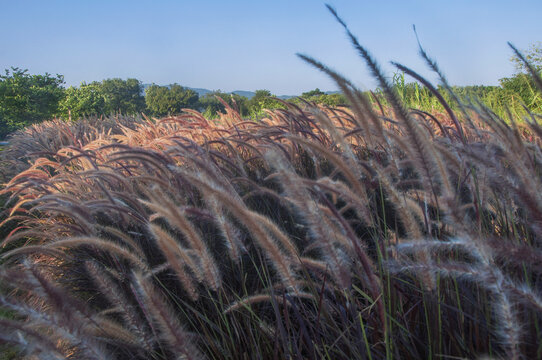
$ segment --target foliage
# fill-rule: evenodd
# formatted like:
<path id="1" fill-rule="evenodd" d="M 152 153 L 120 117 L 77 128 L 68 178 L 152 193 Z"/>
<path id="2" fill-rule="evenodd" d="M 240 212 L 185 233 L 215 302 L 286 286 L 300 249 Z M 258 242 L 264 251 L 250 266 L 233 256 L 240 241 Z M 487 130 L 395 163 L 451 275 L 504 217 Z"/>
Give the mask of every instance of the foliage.
<path id="1" fill-rule="evenodd" d="M 225 105 L 217 98 L 219 98 L 230 106 L 238 111 L 241 116 L 245 117 L 249 115 L 248 100 L 246 97 L 235 94 L 225 93 L 218 90 L 207 94 L 204 97 L 200 98 L 199 105 L 200 110 L 204 113 L 206 117 L 213 119 L 217 117 L 219 113 L 225 113 Z"/>
<path id="2" fill-rule="evenodd" d="M 184 88 L 178 84 L 174 84 L 169 86 L 159 86 L 154 84 L 145 90 L 145 100 L 147 109 L 152 115 L 157 116 L 172 115 L 181 113 L 183 108 L 195 109 L 197 106 L 199 97 L 197 93 L 190 89 Z"/>
<path id="3" fill-rule="evenodd" d="M 139 80 L 131 78 L 124 80 L 117 78 L 107 79 L 100 82 L 95 81 L 89 84 L 83 83 L 79 88 L 71 87 L 66 90 L 66 94 L 59 105 L 62 117 L 66 119 L 77 119 L 84 115 L 95 115 L 102 116 L 120 113 L 121 114 L 137 114 L 145 110 L 145 100 L 142 94 L 142 86 Z"/>
<path id="4" fill-rule="evenodd" d="M 100 83 L 94 82 L 89 84 L 83 83 L 77 88 L 72 86 L 66 89 L 64 97 L 60 103 L 59 107 L 60 113 L 64 119 L 78 119 L 84 116 L 97 115 L 103 115 L 106 113 L 105 106 L 105 99 L 101 90 Z"/>
<path id="5" fill-rule="evenodd" d="M 322 95 L 325 95 L 325 93 L 323 92 L 318 88 L 315 89 L 307 92 L 302 93 L 301 96 L 301 97 L 305 98 L 318 97 Z"/>
<path id="6" fill-rule="evenodd" d="M 273 98 L 274 97 L 269 90 L 261 89 L 255 91 L 255 95 L 248 101 L 248 107 L 249 113 L 251 118 L 256 119 L 265 116 L 264 109 L 284 109 L 285 105 L 281 102 Z"/>
<path id="7" fill-rule="evenodd" d="M 326 94 L 317 88 L 307 92 L 302 93 L 301 97 L 305 100 L 313 103 L 327 106 L 331 107 L 346 106 L 347 102 L 346 98 L 342 93 L 338 93 Z M 289 100 L 297 105 L 301 103 L 300 99 L 294 98 Z"/>
<path id="8" fill-rule="evenodd" d="M 62 85 L 64 81 L 61 75 L 52 76 L 47 73 L 44 75 L 29 75 L 27 70 L 16 68 L 10 70 L 5 70 L 5 74 L 0 76 L 0 138 L 4 138 L 9 133 L 15 130 L 47 119 L 51 119 L 58 111 L 58 103 L 63 94 L 63 90 Z"/>
<path id="9" fill-rule="evenodd" d="M 525 59 L 538 71 L 542 71 L 542 42 L 537 42 L 539 43 L 531 44 L 530 48 L 525 51 L 524 54 Z M 516 68 L 519 72 L 528 73 L 527 68 L 525 63 L 515 54 L 511 59 Z"/>
<path id="10" fill-rule="evenodd" d="M 428 111 L 432 111 L 436 108 L 441 108 L 441 105 L 433 94 L 427 88 L 416 82 L 406 82 L 406 78 L 404 72 L 398 72 L 393 75 L 392 84 L 394 89 L 402 102 L 409 107 Z M 386 96 L 383 90 L 378 87 L 375 92 L 383 102 L 387 104 Z"/>
<path id="11" fill-rule="evenodd" d="M 500 80 L 501 85 L 510 102 L 519 103 L 520 106 L 525 105 L 529 109 L 536 112 L 542 112 L 542 98 L 540 92 L 538 90 L 532 77 L 524 73 L 520 73 L 510 78 L 504 78 Z"/>
<path id="12" fill-rule="evenodd" d="M 500 86 L 450 86 L 448 90 L 442 84 L 436 87 L 453 110 L 460 110 L 460 105 L 457 100 L 469 106 L 485 106 L 507 121 L 509 112 L 522 121 L 523 117 L 527 115 L 525 105 L 528 111 L 542 112 L 542 99 L 533 80 L 529 75 L 521 73 L 509 78 L 500 79 Z M 394 90 L 407 107 L 428 112 L 439 111 L 444 111 L 442 104 L 430 90 L 417 82 L 407 82 L 404 72 L 396 72 L 393 77 L 392 83 Z M 390 106 L 382 89 L 377 88 L 374 92 L 376 98 L 382 105 Z M 373 98 L 373 102 L 377 101 Z"/>
<path id="13" fill-rule="evenodd" d="M 100 87 L 102 93 L 105 101 L 105 113 L 110 114 L 119 113 L 128 115 L 142 112 L 145 108 L 145 101 L 141 82 L 137 79 L 131 78 L 124 80 L 117 78 L 102 80 Z"/>

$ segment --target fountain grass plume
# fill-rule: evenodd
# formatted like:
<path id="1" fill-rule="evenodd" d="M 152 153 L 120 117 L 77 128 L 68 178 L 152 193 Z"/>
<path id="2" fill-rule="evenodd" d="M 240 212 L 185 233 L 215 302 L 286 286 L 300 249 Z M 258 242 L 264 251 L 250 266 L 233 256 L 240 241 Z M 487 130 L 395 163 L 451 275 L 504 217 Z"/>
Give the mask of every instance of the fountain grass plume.
<path id="1" fill-rule="evenodd" d="M 327 6 L 382 87 L 391 109 L 384 102 L 374 104 L 343 76 L 308 55 L 298 56 L 333 79 L 349 101 L 349 107 L 331 108 L 306 102 L 266 112 L 265 118 L 248 122 L 231 106 L 219 120 L 209 120 L 194 110 L 162 119 L 120 117 L 118 124 L 110 119 L 86 119 L 70 124 L 53 121 L 18 132 L 2 158 L 17 167 L 1 193 L 11 198 L 6 206 L 0 265 L 0 310 L 0 341 L 12 344 L 24 356 L 36 358 L 143 359 L 289 358 L 294 359 L 391 359 L 508 357 L 512 359 L 541 358 L 542 314 L 542 199 L 540 115 L 531 114 L 528 132 L 514 122 L 509 123 L 487 108 L 463 104 L 458 114 L 432 84 L 410 69 L 395 63 L 396 67 L 421 82 L 446 108 L 442 115 L 407 108 L 372 58 L 333 8 Z M 420 46 L 421 55 L 447 85 L 437 65 Z"/>

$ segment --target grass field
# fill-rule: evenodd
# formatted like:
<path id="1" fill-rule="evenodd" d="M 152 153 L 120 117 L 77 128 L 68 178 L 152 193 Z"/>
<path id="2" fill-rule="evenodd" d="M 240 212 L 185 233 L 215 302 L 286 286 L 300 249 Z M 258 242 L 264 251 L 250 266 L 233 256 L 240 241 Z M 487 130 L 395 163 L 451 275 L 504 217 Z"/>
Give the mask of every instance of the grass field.
<path id="1" fill-rule="evenodd" d="M 260 121 L 246 121 L 232 108 L 212 122 L 191 109 L 181 116 L 158 119 L 122 117 L 83 119 L 74 123 L 50 121 L 17 132 L 1 155 L 7 182 L 1 193 L 8 197 L 0 266 L 0 303 L 5 315 L 0 318 L 0 339 L 23 357 L 51 359 L 375 359 L 542 358 L 542 164 L 540 115 L 527 112 L 525 117 L 502 118 L 486 107 L 432 90 L 443 111 L 437 114 L 407 109 L 400 95 L 380 72 L 374 60 L 347 30 L 353 45 L 378 80 L 386 104 L 374 104 L 350 82 L 313 58 L 301 57 L 336 81 L 351 106 L 333 109 L 308 103 L 271 111 Z M 431 68 L 440 73 L 438 67 L 421 51 Z M 542 80 L 534 81 L 542 93 Z"/>

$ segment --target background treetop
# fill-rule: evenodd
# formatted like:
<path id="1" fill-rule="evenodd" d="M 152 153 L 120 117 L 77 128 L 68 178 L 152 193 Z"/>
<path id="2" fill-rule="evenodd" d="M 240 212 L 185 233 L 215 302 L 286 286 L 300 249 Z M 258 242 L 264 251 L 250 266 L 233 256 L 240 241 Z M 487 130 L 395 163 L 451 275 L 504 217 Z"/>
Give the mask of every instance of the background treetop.
<path id="1" fill-rule="evenodd" d="M 0 76 L 0 137 L 4 137 L 9 133 L 19 128 L 51 118 L 58 112 L 59 103 L 63 96 L 64 90 L 62 86 L 64 83 L 64 79 L 62 75 L 53 76 L 48 73 L 41 75 L 29 75 L 27 69 L 21 69 L 13 66 L 10 70 L 5 70 L 5 74 Z"/>
<path id="2" fill-rule="evenodd" d="M 145 89 L 145 101 L 148 111 L 155 116 L 160 116 L 171 115 L 181 113 L 183 108 L 196 108 L 199 98 L 198 94 L 193 90 L 181 86 L 177 84 L 173 84 L 169 86 L 159 86 L 154 84 Z"/>
<path id="3" fill-rule="evenodd" d="M 523 54 L 526 59 L 533 67 L 539 71 L 542 71 L 542 42 L 540 41 L 530 45 L 528 49 L 523 51 Z M 519 59 L 517 55 L 511 56 L 511 60 L 514 64 L 518 72 L 528 72 L 524 62 Z"/>

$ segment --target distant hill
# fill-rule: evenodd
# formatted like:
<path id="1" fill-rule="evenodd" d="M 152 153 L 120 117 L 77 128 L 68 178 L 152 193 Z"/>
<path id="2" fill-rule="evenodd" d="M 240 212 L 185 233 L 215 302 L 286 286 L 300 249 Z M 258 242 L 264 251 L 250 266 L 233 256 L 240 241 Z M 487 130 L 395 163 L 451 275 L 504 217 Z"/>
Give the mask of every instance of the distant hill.
<path id="1" fill-rule="evenodd" d="M 194 91 L 201 97 L 205 96 L 207 94 L 212 92 L 212 91 L 207 89 L 201 88 L 194 88 L 186 87 Z"/>
<path id="2" fill-rule="evenodd" d="M 249 99 L 251 99 L 255 94 L 255 92 L 249 91 L 240 90 L 236 90 L 231 93 L 246 97 Z M 280 95 L 276 97 L 283 100 L 286 100 L 294 97 L 296 96 L 288 95 Z"/>
<path id="3" fill-rule="evenodd" d="M 247 97 L 249 99 L 251 99 L 255 94 L 254 92 L 250 91 L 238 90 L 236 90 L 231 93 L 236 94 L 238 94 L 236 95 Z"/>

